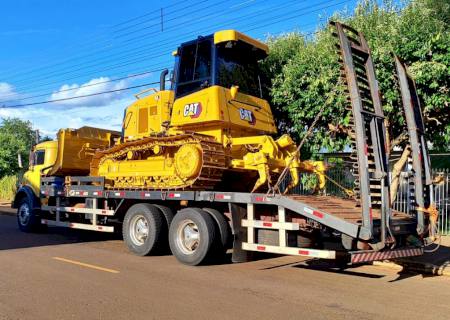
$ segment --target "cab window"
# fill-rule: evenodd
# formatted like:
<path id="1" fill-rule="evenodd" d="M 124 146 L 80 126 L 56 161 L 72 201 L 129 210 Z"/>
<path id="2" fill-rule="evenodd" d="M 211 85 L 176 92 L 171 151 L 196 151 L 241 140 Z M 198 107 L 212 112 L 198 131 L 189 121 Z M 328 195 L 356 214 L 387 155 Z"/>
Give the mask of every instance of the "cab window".
<path id="1" fill-rule="evenodd" d="M 178 81 L 176 87 L 176 97 L 180 97 L 202 89 L 211 84 L 211 49 L 212 51 L 211 40 L 207 39 L 208 40 L 200 40 L 195 43 L 185 46 L 181 48 L 181 54 L 179 64 Z"/>
<path id="2" fill-rule="evenodd" d="M 231 42 L 217 44 L 217 81 L 220 86 L 227 88 L 229 88 L 234 85 L 239 87 L 239 91 L 245 94 L 257 97 L 261 97 L 262 95 L 261 88 L 266 86 L 261 81 L 258 60 L 261 59 L 257 51 L 253 51 L 250 45 L 241 41 L 235 42 Z"/>
<path id="3" fill-rule="evenodd" d="M 44 164 L 45 158 L 45 150 L 38 150 L 34 152 L 34 160 L 33 158 L 34 165 L 40 165 Z"/>

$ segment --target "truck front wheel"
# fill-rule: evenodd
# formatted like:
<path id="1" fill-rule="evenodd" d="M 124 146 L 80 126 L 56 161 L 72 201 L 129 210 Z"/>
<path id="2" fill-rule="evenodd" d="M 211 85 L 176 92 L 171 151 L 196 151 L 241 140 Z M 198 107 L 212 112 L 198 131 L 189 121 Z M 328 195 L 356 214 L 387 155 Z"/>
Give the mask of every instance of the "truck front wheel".
<path id="1" fill-rule="evenodd" d="M 24 232 L 35 232 L 42 231 L 44 226 L 41 224 L 39 216 L 36 213 L 37 210 L 33 209 L 32 201 L 26 196 L 21 198 L 17 208 L 17 218 L 19 229 Z"/>

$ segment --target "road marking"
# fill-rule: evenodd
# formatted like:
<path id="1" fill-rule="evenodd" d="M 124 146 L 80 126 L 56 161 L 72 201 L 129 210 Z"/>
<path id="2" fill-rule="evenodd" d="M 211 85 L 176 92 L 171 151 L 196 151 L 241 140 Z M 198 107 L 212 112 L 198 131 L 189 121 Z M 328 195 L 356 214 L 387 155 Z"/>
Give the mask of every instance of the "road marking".
<path id="1" fill-rule="evenodd" d="M 112 273 L 116 274 L 121 272 L 116 270 L 105 268 L 98 266 L 93 265 L 77 261 L 63 258 L 59 257 L 53 257 L 54 260 L 56 260 L 60 261 L 77 265 L 101 271 Z"/>

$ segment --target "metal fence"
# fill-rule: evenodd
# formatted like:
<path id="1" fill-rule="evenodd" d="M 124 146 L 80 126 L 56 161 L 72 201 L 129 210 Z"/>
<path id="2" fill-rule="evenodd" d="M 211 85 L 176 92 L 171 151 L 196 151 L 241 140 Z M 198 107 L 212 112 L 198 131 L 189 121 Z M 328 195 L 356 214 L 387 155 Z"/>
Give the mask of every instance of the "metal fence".
<path id="1" fill-rule="evenodd" d="M 450 184 L 450 169 L 440 169 L 438 170 L 433 170 L 432 175 L 437 183 L 433 185 L 434 202 L 439 210 L 439 219 L 438 221 L 440 233 L 446 235 L 450 234 L 450 192 L 449 188 Z M 413 209 L 411 205 L 412 202 L 408 190 L 410 183 L 413 183 L 411 178 L 405 173 L 401 175 L 400 184 L 396 200 L 394 203 L 394 209 L 399 211 L 408 213 Z"/>
<path id="2" fill-rule="evenodd" d="M 440 213 L 439 220 L 439 229 L 441 234 L 446 235 L 450 234 L 450 169 L 440 169 L 438 170 L 433 170 L 432 175 L 438 183 L 433 185 L 434 201 Z M 342 197 L 347 197 L 344 188 L 352 189 L 354 178 L 349 169 L 342 168 L 338 169 L 334 168 L 326 173 L 331 179 L 327 181 L 325 189 L 323 190 L 324 194 Z M 413 210 L 412 203 L 411 194 L 409 190 L 412 179 L 407 173 L 402 173 L 400 177 L 400 183 L 396 199 L 394 203 L 393 208 L 398 211 L 409 213 Z M 302 183 L 290 192 L 298 194 L 308 194 L 313 191 L 307 187 L 310 175 L 303 175 Z"/>

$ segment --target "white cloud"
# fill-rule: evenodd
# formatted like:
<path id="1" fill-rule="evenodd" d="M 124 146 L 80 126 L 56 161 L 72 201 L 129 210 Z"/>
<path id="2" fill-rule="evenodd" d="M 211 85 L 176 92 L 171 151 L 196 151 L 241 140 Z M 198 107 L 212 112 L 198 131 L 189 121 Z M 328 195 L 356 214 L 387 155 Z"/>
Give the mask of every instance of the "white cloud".
<path id="1" fill-rule="evenodd" d="M 128 97 L 114 101 L 106 105 L 98 106 L 70 107 L 55 104 L 39 106 L 31 106 L 20 108 L 0 108 L 0 118 L 7 117 L 17 117 L 23 120 L 28 120 L 32 122 L 33 128 L 38 129 L 42 135 L 48 135 L 55 138 L 55 135 L 60 128 L 78 128 L 84 126 L 89 126 L 120 131 L 124 109 L 134 101 L 134 98 Z"/>
<path id="2" fill-rule="evenodd" d="M 15 91 L 15 88 L 11 85 L 5 82 L 0 82 L 0 100 L 0 105 L 4 105 L 1 102 L 2 101 L 14 102 L 20 98 L 19 94 Z"/>
<path id="3" fill-rule="evenodd" d="M 132 90 L 130 91 L 120 91 L 111 93 L 44 104 L 9 108 L 0 104 L 0 118 L 11 117 L 16 117 L 21 119 L 30 121 L 35 129 L 39 129 L 42 135 L 48 135 L 53 138 L 59 129 L 64 128 L 78 128 L 84 126 L 89 126 L 120 131 L 124 109 L 136 100 L 132 95 L 139 90 Z M 114 82 L 106 82 L 111 80 L 107 77 L 100 77 L 81 84 L 65 84 L 44 100 L 69 99 L 73 97 L 92 94 L 100 92 L 118 90 L 122 89 L 130 85 L 130 80 L 125 80 Z M 13 86 L 4 82 L 0 84 L 0 101 L 8 100 L 7 105 L 21 104 L 20 100 L 23 96 L 16 93 Z M 142 79 L 148 77 L 148 75 L 142 75 Z M 22 103 L 34 102 L 34 100 L 24 102 Z M 12 103 L 10 100 L 16 100 Z"/>
<path id="4" fill-rule="evenodd" d="M 103 106 L 108 104 L 123 97 L 124 93 L 120 91 L 97 95 L 92 95 L 97 93 L 117 90 L 121 90 L 127 86 L 127 81 L 124 80 L 116 82 L 107 82 L 111 79 L 107 77 L 102 77 L 93 79 L 88 82 L 81 85 L 77 84 L 65 84 L 57 91 L 51 94 L 50 100 L 71 99 L 58 102 L 59 105 L 74 107 L 91 106 Z M 88 97 L 72 99 L 71 98 L 79 96 L 88 96 Z"/>

